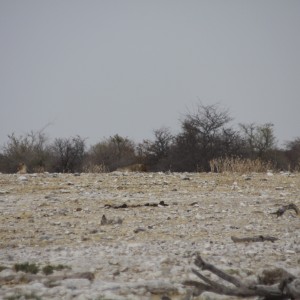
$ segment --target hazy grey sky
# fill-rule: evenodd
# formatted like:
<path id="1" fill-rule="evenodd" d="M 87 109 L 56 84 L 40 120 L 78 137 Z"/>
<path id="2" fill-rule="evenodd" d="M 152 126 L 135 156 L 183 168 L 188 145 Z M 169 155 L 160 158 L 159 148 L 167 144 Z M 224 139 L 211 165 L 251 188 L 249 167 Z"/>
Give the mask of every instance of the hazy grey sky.
<path id="1" fill-rule="evenodd" d="M 112 0 L 0 0 L 0 145 L 7 141 L 7 135 L 13 132 L 20 134 L 39 130 L 50 123 L 45 132 L 52 138 L 78 135 L 88 138 L 88 143 L 92 144 L 117 133 L 133 139 L 138 142 L 153 136 L 153 130 L 166 125 L 175 133 L 180 131 L 179 119 L 200 100 L 205 104 L 219 103 L 229 108 L 234 124 L 254 122 L 259 123 L 274 122 L 276 135 L 281 142 L 300 136 L 300 0 L 293 0 Z"/>

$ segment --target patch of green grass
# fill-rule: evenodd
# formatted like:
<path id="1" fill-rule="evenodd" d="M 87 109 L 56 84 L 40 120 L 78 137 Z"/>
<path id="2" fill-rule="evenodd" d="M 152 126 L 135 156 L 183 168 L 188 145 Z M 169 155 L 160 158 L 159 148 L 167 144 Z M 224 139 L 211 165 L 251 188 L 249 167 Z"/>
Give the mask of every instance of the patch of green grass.
<path id="1" fill-rule="evenodd" d="M 28 273 L 37 274 L 39 270 L 39 267 L 35 264 L 30 264 L 27 262 L 25 263 L 20 264 L 16 264 L 14 265 L 14 269 L 16 272 L 21 271 Z"/>
<path id="2" fill-rule="evenodd" d="M 31 294 L 17 294 L 12 296 L 4 297 L 5 300 L 18 300 L 22 299 L 23 300 L 23 299 L 28 300 L 42 300 L 42 299 L 33 293 L 29 293 Z"/>
<path id="3" fill-rule="evenodd" d="M 59 271 L 65 269 L 70 269 L 70 267 L 68 266 L 63 265 L 59 264 L 60 265 L 48 265 L 42 268 L 42 270 L 45 275 L 49 275 L 53 273 L 55 270 Z"/>

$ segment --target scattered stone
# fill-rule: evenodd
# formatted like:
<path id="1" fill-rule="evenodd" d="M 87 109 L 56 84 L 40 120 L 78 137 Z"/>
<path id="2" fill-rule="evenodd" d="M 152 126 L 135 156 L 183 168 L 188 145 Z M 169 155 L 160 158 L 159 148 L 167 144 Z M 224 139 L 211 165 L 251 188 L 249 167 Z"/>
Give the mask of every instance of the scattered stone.
<path id="1" fill-rule="evenodd" d="M 19 176 L 18 179 L 18 180 L 23 182 L 28 181 L 28 178 L 26 176 L 22 175 L 23 176 Z"/>
<path id="2" fill-rule="evenodd" d="M 144 228 L 139 227 L 135 229 L 134 228 L 134 233 L 137 233 L 142 232 L 147 230 Z"/>
<path id="3" fill-rule="evenodd" d="M 13 280 L 15 276 L 15 271 L 14 271 L 11 269 L 6 268 L 0 272 L 0 283 L 3 282 L 8 282 Z"/>
<path id="4" fill-rule="evenodd" d="M 0 174 L 1 190 L 10 192 L 0 195 L 0 223 L 2 227 L 0 245 L 0 299 L 11 297 L 22 299 L 32 294 L 31 299 L 72 299 L 76 300 L 99 299 L 158 299 L 173 300 L 192 299 L 192 290 L 182 285 L 183 280 L 190 276 L 194 254 L 200 252 L 215 265 L 220 266 L 232 274 L 257 282 L 254 274 L 259 274 L 258 270 L 267 269 L 272 266 L 289 270 L 295 275 L 300 276 L 299 242 L 300 234 L 298 207 L 300 207 L 300 175 L 284 176 L 276 173 L 272 176 L 257 173 L 240 177 L 236 174 L 196 173 L 192 174 L 162 173 L 121 173 L 73 174 L 38 174 L 35 178 L 28 174 L 26 184 L 17 184 L 19 175 Z M 39 266 L 40 271 L 36 274 L 13 271 L 13 265 L 27 262 Z M 53 274 L 45 275 L 42 270 L 47 265 L 58 266 L 70 266 L 71 269 L 55 269 Z M 274 242 L 260 237 L 275 237 L 279 239 Z M 277 218 L 286 208 L 290 208 L 283 217 Z M 230 236 L 242 239 L 235 243 Z M 277 191 L 275 187 L 284 187 L 285 191 Z M 209 294 L 210 298 L 217 298 L 216 294 Z M 245 182 L 247 176 L 252 177 L 251 181 Z M 245 240 L 245 238 L 257 238 L 254 240 Z M 232 190 L 231 186 L 236 186 L 237 190 Z M 284 199 L 278 195 L 284 193 Z"/>
<path id="5" fill-rule="evenodd" d="M 85 288 L 89 288 L 91 284 L 89 280 L 87 279 L 67 279 L 60 281 L 59 284 L 60 285 L 72 290 Z"/>
<path id="6" fill-rule="evenodd" d="M 123 220 L 119 217 L 117 217 L 109 219 L 104 215 L 103 215 L 101 219 L 100 225 L 107 225 L 122 224 L 123 222 Z"/>

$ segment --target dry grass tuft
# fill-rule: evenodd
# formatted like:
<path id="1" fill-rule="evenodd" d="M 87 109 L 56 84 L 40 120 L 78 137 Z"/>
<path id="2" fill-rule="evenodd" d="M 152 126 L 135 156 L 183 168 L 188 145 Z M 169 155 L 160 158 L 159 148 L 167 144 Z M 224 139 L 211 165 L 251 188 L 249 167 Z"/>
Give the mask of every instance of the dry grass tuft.
<path id="1" fill-rule="evenodd" d="M 251 172 L 267 172 L 267 171 L 272 169 L 272 166 L 273 167 L 271 162 L 265 162 L 259 159 L 252 160 L 250 159 L 245 159 L 237 157 L 227 157 L 225 158 L 219 158 L 211 160 L 210 163 L 211 172 L 223 173 L 224 172 L 250 173 Z"/>

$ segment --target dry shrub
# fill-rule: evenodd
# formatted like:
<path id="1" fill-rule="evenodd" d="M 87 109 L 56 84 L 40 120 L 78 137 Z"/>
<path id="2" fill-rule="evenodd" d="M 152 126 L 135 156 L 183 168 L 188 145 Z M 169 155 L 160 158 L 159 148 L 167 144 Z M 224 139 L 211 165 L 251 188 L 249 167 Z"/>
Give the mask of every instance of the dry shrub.
<path id="1" fill-rule="evenodd" d="M 217 158 L 210 161 L 210 164 L 211 172 L 215 172 L 219 173 L 226 172 L 235 172 L 239 173 L 256 172 L 266 172 L 271 169 L 273 169 L 272 163 L 263 161 L 260 159 L 250 160 L 252 159 L 246 159 L 238 157 L 227 157 L 225 158 Z"/>
<path id="2" fill-rule="evenodd" d="M 109 172 L 109 170 L 104 164 L 100 164 L 92 165 L 94 164 L 89 164 L 83 167 L 83 172 L 86 173 L 105 173 Z"/>

